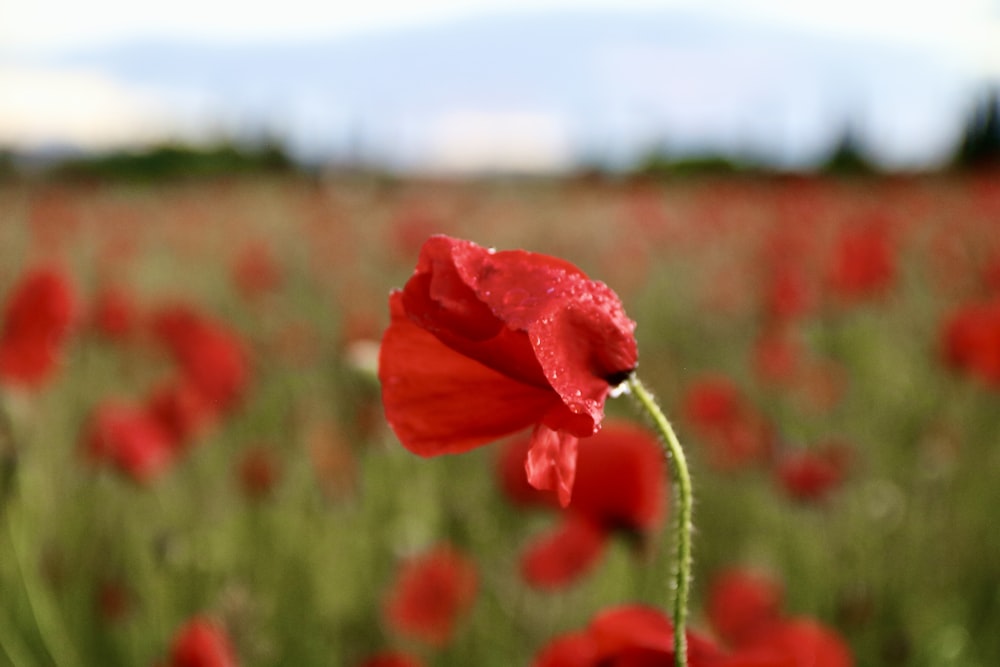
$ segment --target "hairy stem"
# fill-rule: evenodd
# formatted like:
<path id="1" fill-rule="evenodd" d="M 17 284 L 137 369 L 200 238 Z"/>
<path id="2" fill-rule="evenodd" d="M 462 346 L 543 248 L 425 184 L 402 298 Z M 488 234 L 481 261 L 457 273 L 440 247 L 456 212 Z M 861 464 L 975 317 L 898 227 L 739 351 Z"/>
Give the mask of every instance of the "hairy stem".
<path id="1" fill-rule="evenodd" d="M 675 498 L 673 529 L 676 552 L 674 566 L 673 601 L 673 612 L 675 663 L 676 667 L 687 667 L 687 644 L 685 632 L 687 619 L 687 610 L 692 568 L 692 511 L 693 497 L 691 480 L 685 456 L 675 432 L 653 396 L 633 372 L 627 380 L 630 395 L 636 400 L 655 425 L 663 445 L 670 468 Z"/>

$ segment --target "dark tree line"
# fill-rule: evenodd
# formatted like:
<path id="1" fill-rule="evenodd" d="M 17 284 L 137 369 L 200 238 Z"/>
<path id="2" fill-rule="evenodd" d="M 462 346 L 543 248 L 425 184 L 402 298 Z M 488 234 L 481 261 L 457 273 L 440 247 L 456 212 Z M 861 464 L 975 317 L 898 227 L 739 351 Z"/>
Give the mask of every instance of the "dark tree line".
<path id="1" fill-rule="evenodd" d="M 954 166 L 958 168 L 971 169 L 994 167 L 1000 167 L 1000 90 L 994 89 L 986 94 L 976 106 L 967 122 L 953 161 Z"/>

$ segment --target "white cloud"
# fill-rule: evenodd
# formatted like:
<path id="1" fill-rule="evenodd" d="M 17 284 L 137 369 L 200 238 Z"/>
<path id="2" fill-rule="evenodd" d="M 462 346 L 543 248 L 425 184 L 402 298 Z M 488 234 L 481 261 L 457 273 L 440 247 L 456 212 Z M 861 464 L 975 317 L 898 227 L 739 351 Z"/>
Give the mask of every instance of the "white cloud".
<path id="1" fill-rule="evenodd" d="M 555 171 L 568 167 L 573 159 L 566 121 L 558 114 L 535 111 L 494 111 L 461 110 L 443 114 L 434 122 L 430 132 L 427 166 L 434 171 L 453 173 L 494 171 L 532 173 L 541 173 Z"/>
<path id="2" fill-rule="evenodd" d="M 158 109 L 159 105 L 155 97 L 126 87 L 100 73 L 83 70 L 61 70 L 7 66 L 0 66 L 0 143 L 18 148 L 32 148 L 54 144 L 64 144 L 85 149 L 133 145 L 153 141 L 164 136 L 168 130 L 167 122 Z"/>

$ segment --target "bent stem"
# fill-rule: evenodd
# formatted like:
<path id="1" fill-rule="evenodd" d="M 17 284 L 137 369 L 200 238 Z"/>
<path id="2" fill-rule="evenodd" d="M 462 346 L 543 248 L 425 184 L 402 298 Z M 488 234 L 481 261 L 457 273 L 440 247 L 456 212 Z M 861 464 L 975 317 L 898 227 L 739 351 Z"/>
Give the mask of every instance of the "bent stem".
<path id="1" fill-rule="evenodd" d="M 675 662 L 676 667 L 687 667 L 687 645 L 685 632 L 692 563 L 692 511 L 693 497 L 691 480 L 683 450 L 672 427 L 653 396 L 633 372 L 626 381 L 630 392 L 653 422 L 660 436 L 670 467 L 677 508 L 673 529 L 676 548 L 674 580 L 673 615 Z"/>

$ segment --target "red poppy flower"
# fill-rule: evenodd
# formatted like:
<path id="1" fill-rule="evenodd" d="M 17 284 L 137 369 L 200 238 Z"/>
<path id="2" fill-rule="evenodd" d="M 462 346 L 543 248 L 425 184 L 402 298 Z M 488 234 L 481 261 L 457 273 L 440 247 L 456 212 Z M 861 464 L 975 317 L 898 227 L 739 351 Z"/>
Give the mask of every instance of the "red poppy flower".
<path id="1" fill-rule="evenodd" d="M 765 287 L 764 300 L 764 310 L 769 322 L 776 324 L 788 322 L 802 316 L 811 310 L 813 306 L 814 296 L 806 279 L 804 270 L 797 264 L 790 262 L 784 257 L 772 272 Z"/>
<path id="2" fill-rule="evenodd" d="M 708 594 L 707 613 L 710 624 L 720 638 L 728 645 L 735 648 L 747 645 L 765 628 L 779 619 L 783 600 L 783 589 L 781 585 L 768 577 L 741 569 L 730 569 L 717 574 L 712 580 Z"/>
<path id="3" fill-rule="evenodd" d="M 223 628 L 211 620 L 203 617 L 196 617 L 185 624 L 178 632 L 174 638 L 167 667 L 237 667 L 239 663 L 230 641 Z"/>
<path id="4" fill-rule="evenodd" d="M 393 651 L 387 651 L 371 656 L 360 664 L 359 667 L 423 667 L 423 663 L 416 658 L 405 653 Z"/>
<path id="5" fill-rule="evenodd" d="M 682 412 L 687 421 L 700 433 L 709 432 L 723 427 L 737 419 L 742 409 L 743 399 L 741 392 L 732 380 L 722 375 L 705 375 L 688 386 L 683 402 Z"/>
<path id="6" fill-rule="evenodd" d="M 174 448 L 182 451 L 196 438 L 212 425 L 216 418 L 216 410 L 195 386 L 182 378 L 167 382 L 154 389 L 146 400 L 146 409 L 168 435 Z"/>
<path id="7" fill-rule="evenodd" d="M 613 608 L 600 613 L 584 631 L 560 636 L 542 648 L 533 663 L 533 667 L 601 667 L 608 665 L 627 667 L 669 667 L 674 664 L 673 625 L 658 609 L 636 605 Z M 723 657 L 723 652 L 709 640 L 695 633 L 688 632 L 688 667 L 710 667 Z"/>
<path id="8" fill-rule="evenodd" d="M 795 667 L 853 667 L 854 662 L 850 649 L 840 636 L 811 619 L 799 618 L 784 620 L 771 625 L 759 634 L 746 650 L 749 654 L 781 656 L 792 661 L 789 664 Z"/>
<path id="9" fill-rule="evenodd" d="M 53 267 L 43 267 L 25 273 L 9 294 L 4 310 L 3 328 L 0 332 L 0 381 L 27 388 L 38 388 L 50 378 L 57 366 L 60 352 L 78 312 L 72 284 L 62 271 Z"/>
<path id="10" fill-rule="evenodd" d="M 845 300 L 852 301 L 879 295 L 890 287 L 895 277 L 895 254 L 890 238 L 881 225 L 876 225 L 852 229 L 845 229 L 835 241 L 826 276 L 828 285 L 835 295 Z"/>
<path id="11" fill-rule="evenodd" d="M 82 443 L 85 455 L 93 461 L 108 463 L 140 484 L 147 483 L 164 472 L 173 460 L 173 452 L 169 437 L 145 410 L 124 403 L 106 402 L 95 410 L 85 428 Z"/>
<path id="12" fill-rule="evenodd" d="M 466 241 L 435 235 L 424 244 L 415 272 L 403 289 L 390 296 L 391 323 L 382 340 L 379 371 L 385 416 L 404 446 L 422 456 L 464 452 L 533 425 L 533 445 L 525 463 L 528 478 L 535 487 L 557 489 L 561 503 L 569 503 L 575 470 L 577 439 L 594 435 L 601 425 L 605 399 L 634 369 L 638 360 L 633 321 L 628 319 L 617 296 L 602 283 L 591 280 L 577 268 L 558 258 L 518 250 L 495 252 Z"/>
<path id="13" fill-rule="evenodd" d="M 478 584 L 478 576 L 474 564 L 451 546 L 442 545 L 403 564 L 384 607 L 385 617 L 392 627 L 400 633 L 439 647 L 449 643 L 460 616 L 468 611 L 474 601 Z"/>
<path id="14" fill-rule="evenodd" d="M 972 303 L 961 306 L 948 317 L 943 325 L 942 344 L 944 360 L 951 367 L 979 379 L 989 386 L 1000 389 L 1000 298 L 983 303 Z"/>
<path id="15" fill-rule="evenodd" d="M 683 401 L 683 414 L 706 449 L 709 463 L 721 470 L 735 470 L 766 459 L 772 448 L 774 436 L 772 424 L 748 402 L 733 382 L 724 376 L 711 375 L 698 380 L 689 387 Z"/>
<path id="16" fill-rule="evenodd" d="M 250 380 L 249 358 L 242 342 L 237 335 L 222 324 L 184 305 L 174 305 L 162 309 L 153 315 L 152 322 L 153 334 L 171 353 L 185 379 L 211 403 L 216 412 L 221 413 L 233 409 L 245 393 Z"/>
<path id="17" fill-rule="evenodd" d="M 572 514 L 566 517 L 553 532 L 547 534 L 532 544 L 525 553 L 521 562 L 521 569 L 524 579 L 535 587 L 545 589 L 556 589 L 572 583 L 595 565 L 604 551 L 608 534 L 606 530 L 583 515 Z"/>
<path id="18" fill-rule="evenodd" d="M 836 452 L 820 450 L 801 450 L 787 453 L 777 462 L 775 473 L 778 484 L 792 499 L 804 502 L 822 502 L 843 481 L 844 471 L 842 462 L 838 460 Z"/>
<path id="19" fill-rule="evenodd" d="M 665 464 L 663 452 L 654 435 L 645 429 L 625 422 L 610 421 L 579 450 L 573 498 L 564 511 L 564 518 L 557 528 L 531 545 L 522 560 L 522 571 L 529 584 L 544 588 L 555 588 L 574 582 L 598 561 L 610 536 L 618 532 L 630 539 L 641 540 L 648 531 L 660 526 L 666 503 Z M 554 492 L 537 490 L 528 484 L 523 473 L 523 460 L 532 443 L 527 438 L 508 441 L 503 448 L 498 464 L 500 483 L 507 497 L 517 504 L 557 507 L 559 502 Z"/>

